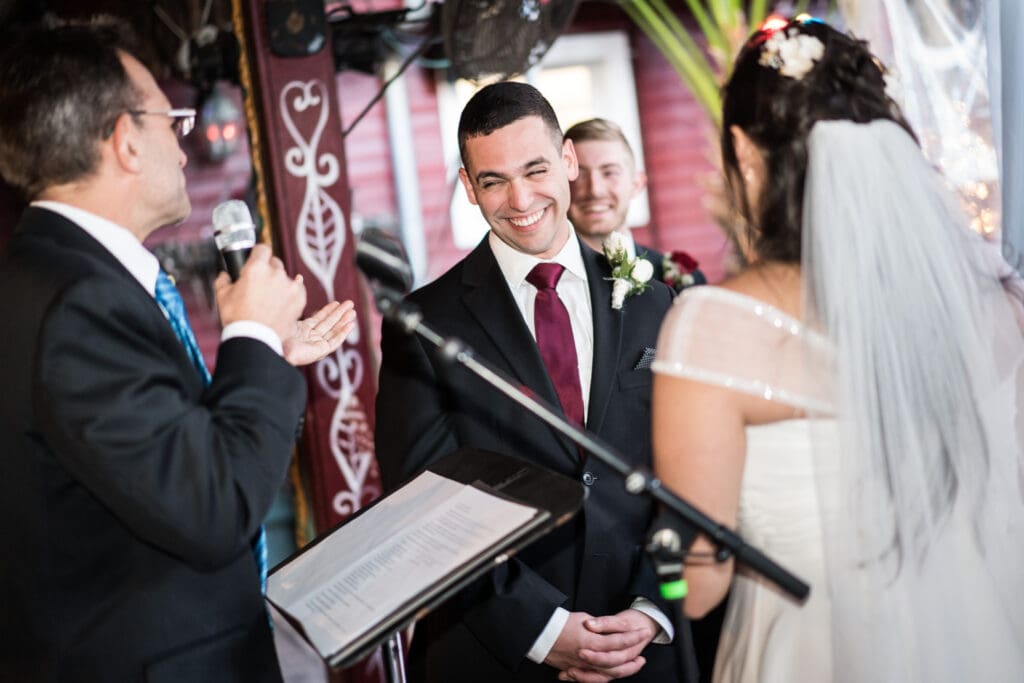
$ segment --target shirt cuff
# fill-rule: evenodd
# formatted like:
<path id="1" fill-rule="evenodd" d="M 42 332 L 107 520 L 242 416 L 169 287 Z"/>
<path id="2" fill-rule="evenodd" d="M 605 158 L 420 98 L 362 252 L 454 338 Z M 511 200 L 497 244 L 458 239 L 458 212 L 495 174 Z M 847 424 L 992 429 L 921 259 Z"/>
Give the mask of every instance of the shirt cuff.
<path id="1" fill-rule="evenodd" d="M 661 630 L 657 633 L 652 642 L 656 644 L 668 644 L 672 642 L 674 638 L 674 628 L 671 621 L 653 602 L 646 598 L 642 597 L 636 597 L 632 603 L 631 608 L 641 612 L 651 618 L 660 626 Z"/>
<path id="2" fill-rule="evenodd" d="M 557 607 L 546 625 L 526 655 L 528 659 L 539 664 L 543 663 L 553 647 L 569 618 L 569 612 L 561 607 Z"/>
<path id="3" fill-rule="evenodd" d="M 233 322 L 224 327 L 221 337 L 221 343 L 236 337 L 247 337 L 263 342 L 279 355 L 283 357 L 283 348 L 281 339 L 273 329 L 266 325 L 253 321 L 244 320 Z"/>

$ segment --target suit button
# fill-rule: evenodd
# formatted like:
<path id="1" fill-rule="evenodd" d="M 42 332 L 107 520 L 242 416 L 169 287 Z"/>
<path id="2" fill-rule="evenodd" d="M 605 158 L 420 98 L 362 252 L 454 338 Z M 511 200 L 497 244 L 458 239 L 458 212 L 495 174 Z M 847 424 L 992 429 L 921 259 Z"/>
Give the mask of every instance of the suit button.
<path id="1" fill-rule="evenodd" d="M 587 486 L 591 486 L 597 481 L 598 477 L 592 473 L 587 471 L 583 473 L 582 479 L 583 483 Z"/>

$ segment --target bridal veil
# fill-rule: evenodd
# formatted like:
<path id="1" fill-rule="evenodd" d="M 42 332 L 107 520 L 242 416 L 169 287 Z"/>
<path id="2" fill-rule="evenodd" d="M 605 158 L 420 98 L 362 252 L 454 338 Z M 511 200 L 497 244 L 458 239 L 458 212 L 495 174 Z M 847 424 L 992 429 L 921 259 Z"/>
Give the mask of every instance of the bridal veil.
<path id="1" fill-rule="evenodd" d="M 818 122 L 810 132 L 803 218 L 802 267 L 805 323 L 833 342 L 834 411 L 840 427 L 840 488 L 819 486 L 819 496 L 838 496 L 838 513 L 823 518 L 828 587 L 834 615 L 832 648 L 836 681 L 1024 681 L 1024 480 L 1021 469 L 1024 422 L 1019 408 L 1024 352 L 1020 323 L 1020 302 L 1007 294 L 998 249 L 970 231 L 940 175 L 927 163 L 913 139 L 895 122 L 880 120 L 862 124 L 841 120 Z M 835 448 L 834 438 L 821 437 L 821 448 Z"/>

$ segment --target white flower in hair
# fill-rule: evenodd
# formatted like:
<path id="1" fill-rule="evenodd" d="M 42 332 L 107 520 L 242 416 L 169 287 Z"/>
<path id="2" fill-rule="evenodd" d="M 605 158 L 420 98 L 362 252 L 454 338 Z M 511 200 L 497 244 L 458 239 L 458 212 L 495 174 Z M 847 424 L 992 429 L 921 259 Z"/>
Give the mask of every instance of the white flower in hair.
<path id="1" fill-rule="evenodd" d="M 771 35 L 765 43 L 759 62 L 763 66 L 777 69 L 781 75 L 799 80 L 803 78 L 813 67 L 816 61 L 820 60 L 824 53 L 825 48 L 823 43 L 817 37 L 801 34 L 795 27 L 784 31 L 780 30 Z"/>

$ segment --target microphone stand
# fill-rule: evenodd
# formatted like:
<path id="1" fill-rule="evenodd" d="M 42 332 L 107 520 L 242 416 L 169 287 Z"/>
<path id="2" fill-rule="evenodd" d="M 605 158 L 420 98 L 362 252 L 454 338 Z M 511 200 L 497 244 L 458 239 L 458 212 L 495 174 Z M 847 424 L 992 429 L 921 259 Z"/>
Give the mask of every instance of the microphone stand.
<path id="1" fill-rule="evenodd" d="M 631 466 L 611 447 L 585 430 L 566 421 L 550 403 L 538 398 L 485 361 L 476 358 L 469 347 L 457 339 L 443 337 L 423 322 L 423 315 L 414 305 L 404 300 L 402 293 L 378 282 L 371 282 L 376 304 L 383 317 L 396 325 L 406 334 L 416 334 L 437 348 L 443 361 L 450 365 L 461 365 L 621 475 L 628 493 L 648 496 L 672 513 L 687 526 L 705 534 L 717 548 L 715 559 L 721 563 L 733 556 L 737 562 L 762 575 L 790 595 L 801 601 L 808 596 L 810 588 L 806 583 L 780 566 L 727 527 L 713 520 L 667 488 L 646 468 Z M 655 534 L 647 548 L 659 569 L 659 580 L 665 581 L 667 573 L 681 568 L 686 549 L 671 539 L 672 529 L 667 529 Z M 692 659 L 692 642 L 689 651 L 681 656 L 684 668 L 695 681 L 695 664 Z M 685 638 L 677 634 L 677 641 L 684 647 L 689 638 L 688 632 Z"/>
<path id="2" fill-rule="evenodd" d="M 386 683 L 406 683 L 405 658 L 401 631 L 396 631 L 390 635 L 383 645 L 385 663 L 385 679 Z"/>

